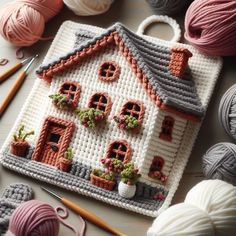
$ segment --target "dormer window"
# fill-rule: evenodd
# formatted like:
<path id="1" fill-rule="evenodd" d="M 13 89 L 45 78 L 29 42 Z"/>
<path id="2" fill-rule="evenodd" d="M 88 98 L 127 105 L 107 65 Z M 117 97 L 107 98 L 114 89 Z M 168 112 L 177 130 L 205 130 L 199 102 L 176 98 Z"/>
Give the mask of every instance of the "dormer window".
<path id="1" fill-rule="evenodd" d="M 118 79 L 120 72 L 120 67 L 116 62 L 112 61 L 107 61 L 105 62 L 104 62 L 100 65 L 98 73 L 99 75 L 99 79 L 103 81 L 109 82 L 116 81 L 114 80 Z"/>
<path id="2" fill-rule="evenodd" d="M 99 92 L 101 93 L 96 93 L 91 96 L 89 100 L 88 107 L 91 108 L 97 109 L 103 112 L 106 117 L 110 112 L 112 104 L 111 100 L 107 93 Z"/>
<path id="3" fill-rule="evenodd" d="M 132 152 L 131 148 L 129 144 L 126 140 L 120 140 L 116 141 L 113 141 L 113 142 L 109 144 L 105 157 L 106 158 L 115 158 L 122 161 L 122 162 L 126 163 L 130 161 L 131 156 Z"/>
<path id="4" fill-rule="evenodd" d="M 174 118 L 170 116 L 165 116 L 163 121 L 162 124 L 161 131 L 159 137 L 161 139 L 162 139 L 166 141 L 171 141 L 172 139 L 172 134 L 174 123 Z"/>

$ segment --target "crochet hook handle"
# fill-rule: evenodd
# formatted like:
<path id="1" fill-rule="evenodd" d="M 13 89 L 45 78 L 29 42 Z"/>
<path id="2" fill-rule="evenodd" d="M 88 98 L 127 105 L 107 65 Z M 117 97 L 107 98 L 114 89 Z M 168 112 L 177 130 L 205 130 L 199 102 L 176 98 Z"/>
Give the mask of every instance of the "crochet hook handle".
<path id="1" fill-rule="evenodd" d="M 126 235 L 122 233 L 115 229 L 103 220 L 94 214 L 82 208 L 76 204 L 72 202 L 65 198 L 61 198 L 61 202 L 70 209 L 77 213 L 78 214 L 85 219 L 95 224 L 105 230 L 113 234 L 113 235 L 120 236 L 126 236 Z"/>
<path id="2" fill-rule="evenodd" d="M 0 106 L 0 116 L 1 116 L 14 96 L 21 86 L 27 74 L 26 75 L 26 71 L 24 71 L 20 73 L 18 77 L 15 81 L 13 85 L 9 91 L 7 95 L 4 99 L 1 105 Z"/>
<path id="3" fill-rule="evenodd" d="M 25 59 L 25 60 L 21 62 L 16 64 L 10 68 L 0 75 L 0 84 L 8 78 L 18 70 L 30 60 L 32 58 L 29 58 Z"/>
<path id="4" fill-rule="evenodd" d="M 14 73 L 19 69 L 22 67 L 22 63 L 19 63 L 15 65 L 6 71 L 2 74 L 0 76 L 0 83 L 1 83 Z"/>

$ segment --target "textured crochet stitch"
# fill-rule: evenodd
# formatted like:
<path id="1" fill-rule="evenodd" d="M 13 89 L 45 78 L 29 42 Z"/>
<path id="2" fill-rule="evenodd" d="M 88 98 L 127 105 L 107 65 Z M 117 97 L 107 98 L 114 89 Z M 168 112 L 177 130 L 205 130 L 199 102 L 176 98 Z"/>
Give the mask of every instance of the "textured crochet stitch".
<path id="1" fill-rule="evenodd" d="M 25 184 L 19 183 L 15 183 L 17 184 L 12 184 L 5 188 L 4 192 L 0 198 L 0 235 L 4 235 L 8 227 L 10 217 L 13 212 L 21 203 L 31 200 L 33 197 L 33 191 L 31 187 Z"/>
<path id="2" fill-rule="evenodd" d="M 58 33 L 46 58 L 38 73 L 48 84 L 38 79 L 20 118 L 21 123 L 27 124 L 28 129 L 35 128 L 36 133 L 35 137 L 31 137 L 32 148 L 34 152 L 32 162 L 30 154 L 25 158 L 16 157 L 9 152 L 9 137 L 2 149 L 2 164 L 8 168 L 30 176 L 95 198 L 108 203 L 150 216 L 155 216 L 169 205 L 173 195 L 176 190 L 200 126 L 196 121 L 201 121 L 208 103 L 222 64 L 218 58 L 209 58 L 201 55 L 190 46 L 179 44 L 173 44 L 151 38 L 140 37 L 120 24 L 116 24 L 107 30 L 91 26 L 66 22 Z M 56 93 L 65 81 L 77 81 L 81 87 L 81 91 L 77 109 L 89 108 L 89 99 L 96 93 L 106 93 L 112 103 L 107 114 L 106 121 L 101 123 L 94 129 L 89 129 L 83 126 L 77 116 L 69 110 L 59 110 L 46 95 Z M 118 195 L 116 186 L 112 191 L 99 188 L 89 182 L 92 169 L 102 169 L 101 158 L 114 157 L 114 155 L 122 161 L 130 160 L 134 162 L 142 175 L 138 181 L 136 195 L 131 199 L 125 199 Z M 113 117 L 119 115 L 124 104 L 132 100 L 142 103 L 145 109 L 138 134 L 119 129 Z M 111 82 L 100 80 L 98 71 L 103 62 L 115 61 L 120 67 L 119 77 Z M 164 185 L 158 178 L 153 178 L 148 175 L 154 156 L 159 156 L 165 160 L 164 165 L 161 171 L 167 179 Z M 182 64 L 179 68 L 175 68 L 178 73 L 174 74 L 170 66 L 173 48 L 181 49 L 174 53 L 183 53 L 181 48 L 188 49 L 193 55 L 186 65 L 188 56 L 177 65 Z M 170 140 L 159 139 L 159 135 L 162 131 L 162 122 L 167 115 L 175 119 Z M 58 166 L 63 156 L 62 150 L 66 151 L 69 146 L 72 147 L 74 155 L 70 169 L 66 172 L 61 171 Z M 42 146 L 47 145 L 47 153 L 41 153 L 40 145 Z M 20 127 L 17 122 L 13 131 Z M 64 130 L 70 130 L 65 137 Z M 77 37 L 76 46 L 74 46 L 74 41 Z M 161 193 L 162 197 L 154 197 Z M 209 72 L 208 67 L 214 68 Z M 103 104 L 107 104 L 103 97 Z M 98 102 L 95 98 L 94 105 Z M 47 125 L 48 116 L 50 121 Z M 36 159 L 34 154 L 38 153 Z M 45 137 L 41 138 L 44 132 Z M 87 31 L 87 36 L 83 38 Z"/>

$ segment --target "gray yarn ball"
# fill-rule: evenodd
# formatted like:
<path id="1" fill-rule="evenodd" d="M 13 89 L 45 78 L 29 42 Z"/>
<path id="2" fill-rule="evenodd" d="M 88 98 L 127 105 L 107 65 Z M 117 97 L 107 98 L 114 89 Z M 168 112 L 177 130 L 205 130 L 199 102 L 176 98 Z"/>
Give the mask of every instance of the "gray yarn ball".
<path id="1" fill-rule="evenodd" d="M 147 1 L 153 9 L 155 11 L 158 13 L 170 15 L 176 13 L 180 12 L 186 5 L 190 4 L 191 0 L 147 0 Z"/>
<path id="2" fill-rule="evenodd" d="M 223 142 L 215 145 L 210 148 L 203 157 L 203 172 L 205 176 L 209 179 L 218 179 L 223 180 L 234 185 L 236 185 L 236 145 L 229 143 Z"/>
<path id="3" fill-rule="evenodd" d="M 230 136 L 236 140 L 236 84 L 234 85 L 228 89 L 222 97 L 220 103 L 218 113 L 218 117 L 220 122 L 225 130 Z"/>

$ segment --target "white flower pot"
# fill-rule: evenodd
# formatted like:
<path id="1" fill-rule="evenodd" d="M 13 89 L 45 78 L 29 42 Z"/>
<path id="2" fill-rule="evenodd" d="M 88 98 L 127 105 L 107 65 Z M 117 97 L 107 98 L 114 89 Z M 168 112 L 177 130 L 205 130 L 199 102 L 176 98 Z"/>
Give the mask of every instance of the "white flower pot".
<path id="1" fill-rule="evenodd" d="M 135 195 L 136 189 L 136 185 L 130 185 L 126 184 L 121 181 L 120 182 L 118 186 L 118 191 L 119 195 L 123 197 L 128 199 L 133 197 Z"/>

